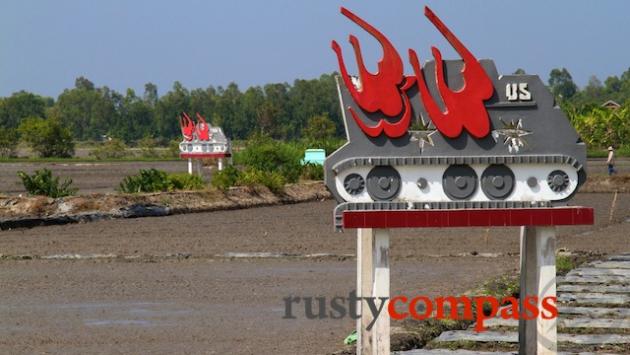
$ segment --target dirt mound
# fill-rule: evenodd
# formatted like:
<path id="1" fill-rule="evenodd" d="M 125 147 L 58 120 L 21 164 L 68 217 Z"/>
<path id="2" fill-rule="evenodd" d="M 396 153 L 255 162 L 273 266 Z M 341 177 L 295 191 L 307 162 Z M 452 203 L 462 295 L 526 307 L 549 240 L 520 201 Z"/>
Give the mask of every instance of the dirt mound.
<path id="1" fill-rule="evenodd" d="M 607 176 L 599 175 L 589 176 L 586 183 L 580 190 L 580 192 L 630 192 L 630 174 L 617 174 L 619 175 Z"/>
<path id="2" fill-rule="evenodd" d="M 61 224 L 101 219 L 142 217 L 147 216 L 160 216 L 184 213 L 202 212 L 296 203 L 330 198 L 330 194 L 322 182 L 310 182 L 286 186 L 284 192 L 276 195 L 264 187 L 237 187 L 224 191 L 214 190 L 141 194 L 97 194 L 59 198 L 55 199 L 41 196 L 15 197 L 0 197 L 0 228 L 4 229 L 54 224 Z"/>

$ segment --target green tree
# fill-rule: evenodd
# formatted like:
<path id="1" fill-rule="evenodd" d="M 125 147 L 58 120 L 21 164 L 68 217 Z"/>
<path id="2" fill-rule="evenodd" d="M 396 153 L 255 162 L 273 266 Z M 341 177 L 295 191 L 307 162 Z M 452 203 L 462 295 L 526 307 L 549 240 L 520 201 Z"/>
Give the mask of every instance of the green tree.
<path id="1" fill-rule="evenodd" d="M 155 111 L 156 123 L 156 127 L 158 135 L 163 138 L 170 139 L 174 138 L 180 134 L 179 122 L 176 118 L 184 112 L 190 112 L 190 93 L 180 82 L 176 81 L 173 85 L 172 89 L 158 101 Z"/>
<path id="2" fill-rule="evenodd" d="M 96 88 L 92 82 L 85 78 L 81 77 L 75 81 L 75 88 L 69 90 L 65 90 L 59 97 L 55 105 L 50 111 L 48 116 L 58 120 L 65 126 L 70 128 L 75 138 L 82 140 L 89 139 L 100 140 L 103 135 L 109 134 L 114 122 L 118 122 L 118 117 L 119 111 L 116 106 L 116 102 L 120 101 L 119 94 L 106 87 L 100 88 Z"/>
<path id="3" fill-rule="evenodd" d="M 219 97 L 217 98 L 215 116 L 213 114 L 213 123 L 217 117 L 225 133 L 228 137 L 243 138 L 247 136 L 241 136 L 242 132 L 247 131 L 254 128 L 248 129 L 241 124 L 245 122 L 242 101 L 242 94 L 237 84 L 232 82 L 224 90 L 221 86 L 217 88 L 217 93 Z"/>
<path id="4" fill-rule="evenodd" d="M 128 89 L 126 95 L 120 101 L 117 108 L 118 114 L 114 115 L 115 121 L 108 131 L 114 136 L 122 139 L 126 142 L 135 141 L 145 136 L 149 136 L 157 133 L 155 125 L 155 112 L 148 102 L 138 97 L 132 89 Z"/>
<path id="5" fill-rule="evenodd" d="M 578 91 L 578 86 L 574 83 L 571 75 L 565 67 L 560 69 L 556 68 L 551 71 L 548 82 L 552 92 L 556 97 L 567 100 L 571 99 Z"/>
<path id="6" fill-rule="evenodd" d="M 303 131 L 303 137 L 315 141 L 323 140 L 333 138 L 335 135 L 335 125 L 330 119 L 327 114 L 320 115 L 314 116 L 309 119 L 307 127 Z"/>
<path id="7" fill-rule="evenodd" d="M 297 126 L 295 121 L 291 119 L 289 108 L 289 98 L 290 86 L 286 83 L 278 83 L 274 84 L 268 84 L 264 86 L 264 90 L 266 98 L 265 102 L 261 108 L 258 119 L 261 125 L 261 130 L 275 138 L 286 139 L 293 138 L 297 136 L 296 132 Z"/>
<path id="8" fill-rule="evenodd" d="M 4 158 L 13 157 L 16 155 L 16 151 L 17 145 L 19 141 L 19 137 L 16 129 L 12 128 L 8 128 L 4 129 L 0 129 L 0 157 Z"/>
<path id="9" fill-rule="evenodd" d="M 74 144 L 72 138 L 72 134 L 70 130 L 62 125 L 62 123 L 55 119 L 44 119 L 36 117 L 32 117 L 24 120 L 20 125 L 18 130 L 22 139 L 36 152 L 42 157 L 72 157 L 74 153 Z"/>
<path id="10" fill-rule="evenodd" d="M 150 82 L 145 84 L 145 89 L 143 98 L 146 103 L 152 107 L 154 107 L 157 103 L 159 98 L 158 93 L 158 89 L 156 85 Z"/>
<path id="11" fill-rule="evenodd" d="M 517 68 L 513 73 L 515 75 L 522 75 L 526 74 L 525 70 L 521 68 Z"/>
<path id="12" fill-rule="evenodd" d="M 46 108 L 52 104 L 52 99 L 43 97 L 24 91 L 19 91 L 8 97 L 0 99 L 0 127 L 9 128 L 17 128 L 23 119 L 30 117 L 45 117 Z"/>

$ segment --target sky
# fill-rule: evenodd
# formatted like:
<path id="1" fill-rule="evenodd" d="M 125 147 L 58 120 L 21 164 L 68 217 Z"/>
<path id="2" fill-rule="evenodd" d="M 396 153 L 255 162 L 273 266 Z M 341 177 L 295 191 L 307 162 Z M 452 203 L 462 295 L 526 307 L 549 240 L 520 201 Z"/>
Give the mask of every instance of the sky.
<path id="1" fill-rule="evenodd" d="M 457 59 L 456 55 L 445 40 L 423 15 L 423 6 L 428 5 L 478 58 L 493 58 L 500 73 L 510 74 L 518 67 L 547 80 L 550 69 L 566 66 L 579 86 L 585 86 L 590 76 L 595 75 L 603 82 L 607 76 L 619 75 L 630 67 L 630 28 L 628 24 L 630 1 L 539 0 L 519 1 L 497 0 L 436 1 L 244 0 L 107 0 L 100 1 L 78 0 L 3 0 L 0 9 L 0 96 L 7 96 L 16 91 L 25 90 L 56 98 L 64 89 L 73 87 L 76 76 L 85 76 L 99 86 L 106 86 L 123 93 L 130 87 L 141 95 L 147 82 L 156 84 L 161 96 L 178 80 L 187 88 L 226 86 L 235 81 L 242 90 L 255 85 L 315 78 L 339 69 L 329 42 L 334 39 L 342 45 L 347 63 L 354 63 L 354 55 L 348 42 L 348 34 L 354 34 L 360 39 L 367 68 L 374 71 L 382 52 L 376 41 L 339 12 L 340 5 L 346 7 L 380 30 L 391 40 L 403 59 L 406 73 L 412 71 L 407 58 L 407 48 L 414 48 L 422 60 L 430 59 L 430 46 L 440 47 L 445 59 Z"/>

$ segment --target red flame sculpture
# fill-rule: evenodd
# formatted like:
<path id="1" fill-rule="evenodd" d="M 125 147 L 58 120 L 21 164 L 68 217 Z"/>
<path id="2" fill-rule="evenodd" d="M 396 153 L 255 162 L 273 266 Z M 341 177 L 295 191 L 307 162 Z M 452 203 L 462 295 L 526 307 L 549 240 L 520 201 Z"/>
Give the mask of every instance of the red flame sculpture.
<path id="1" fill-rule="evenodd" d="M 459 136 L 464 128 L 473 136 L 477 138 L 482 138 L 488 135 L 490 131 L 490 120 L 483 102 L 492 96 L 494 90 L 492 82 L 476 58 L 429 8 L 425 6 L 425 15 L 442 34 L 460 55 L 465 63 L 461 72 L 464 79 L 464 84 L 462 88 L 456 91 L 451 90 L 445 82 L 443 65 L 441 53 L 436 47 L 432 47 L 432 53 L 435 59 L 436 70 L 435 75 L 436 81 L 440 95 L 445 104 L 446 110 L 442 111 L 433 99 L 429 91 L 417 56 L 414 50 L 409 49 L 410 62 L 416 75 L 423 104 L 437 129 L 446 136 L 452 138 Z"/>
<path id="2" fill-rule="evenodd" d="M 389 40 L 378 30 L 348 10 L 342 7 L 340 12 L 372 35 L 381 45 L 383 49 L 383 58 L 378 64 L 378 71 L 375 75 L 367 71 L 364 64 L 358 39 L 354 35 L 349 35 L 349 41 L 352 45 L 356 56 L 360 80 L 360 87 L 356 89 L 346 69 L 340 46 L 333 39 L 332 48 L 337 56 L 342 77 L 355 102 L 364 110 L 371 113 L 379 111 L 390 117 L 394 117 L 400 114 L 404 110 L 403 116 L 397 123 L 391 123 L 381 119 L 376 126 L 369 126 L 359 119 L 353 109 L 349 108 L 355 121 L 368 136 L 375 137 L 379 135 L 384 131 L 387 136 L 393 138 L 399 137 L 405 134 L 409 125 L 411 116 L 411 110 L 408 97 L 403 93 L 412 86 L 415 80 L 405 78 L 403 74 L 403 63 L 398 53 Z"/>
<path id="3" fill-rule="evenodd" d="M 384 132 L 389 138 L 398 138 L 406 133 L 411 120 L 411 107 L 407 92 L 417 81 L 422 102 L 426 110 L 438 131 L 450 138 L 457 138 L 465 128 L 475 138 L 482 138 L 488 135 L 490 130 L 490 121 L 483 102 L 493 95 L 493 84 L 475 57 L 428 7 L 425 7 L 425 15 L 443 35 L 460 55 L 465 63 L 461 72 L 464 80 L 464 86 L 455 92 L 446 85 L 441 52 L 435 47 L 431 47 L 436 64 L 435 76 L 439 93 L 445 105 L 446 110 L 442 111 L 429 92 L 416 51 L 409 50 L 410 62 L 414 70 L 415 76 L 405 77 L 403 73 L 403 65 L 400 56 L 389 40 L 375 28 L 342 6 L 341 13 L 357 24 L 373 36 L 383 47 L 383 57 L 378 63 L 378 72 L 374 74 L 367 71 L 364 64 L 358 39 L 351 34 L 348 38 L 354 49 L 359 72 L 360 84 L 355 87 L 346 68 L 340 47 L 336 41 L 332 40 L 332 48 L 336 53 L 342 77 L 346 86 L 359 107 L 369 113 L 380 112 L 391 119 L 402 114 L 402 118 L 394 123 L 382 119 L 374 126 L 368 125 L 360 119 L 352 107 L 348 108 L 356 123 L 365 134 L 371 137 L 376 137 Z"/>
<path id="4" fill-rule="evenodd" d="M 195 129 L 195 125 L 191 118 L 185 113 L 183 113 L 183 117 L 179 117 L 180 121 L 180 125 L 182 133 L 183 136 L 186 141 L 192 141 L 193 139 L 193 133 Z"/>
<path id="5" fill-rule="evenodd" d="M 208 141 L 210 139 L 209 128 L 208 123 L 207 125 L 206 121 L 203 116 L 202 117 L 199 113 L 195 113 L 198 119 L 196 127 L 197 138 L 200 140 L 204 141 Z"/>
<path id="6" fill-rule="evenodd" d="M 180 125 L 182 133 L 184 140 L 189 141 L 196 139 L 202 141 L 209 141 L 211 137 L 210 131 L 210 127 L 207 123 L 204 117 L 197 113 L 196 112 L 196 116 L 198 120 L 196 124 L 193 121 L 184 111 L 181 117 L 179 117 L 180 121 Z"/>

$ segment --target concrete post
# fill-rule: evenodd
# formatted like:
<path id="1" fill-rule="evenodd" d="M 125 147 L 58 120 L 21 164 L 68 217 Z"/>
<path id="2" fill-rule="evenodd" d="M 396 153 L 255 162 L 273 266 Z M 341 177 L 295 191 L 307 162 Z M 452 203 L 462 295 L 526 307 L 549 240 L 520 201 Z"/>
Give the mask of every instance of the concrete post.
<path id="1" fill-rule="evenodd" d="M 526 296 L 538 296 L 538 309 L 542 309 L 541 302 L 544 297 L 556 297 L 555 235 L 556 231 L 555 227 L 535 227 L 523 226 L 521 230 L 521 249 L 520 299 L 519 309 L 522 315 L 525 309 L 523 305 Z M 536 318 L 531 320 L 519 319 L 519 355 L 544 355 L 557 353 L 557 318 L 549 319 L 543 319 L 540 315 Z"/>
<path id="2" fill-rule="evenodd" d="M 389 229 L 358 229 L 357 234 L 357 297 L 376 297 L 375 301 L 380 307 L 380 297 L 389 299 L 390 291 L 389 244 Z M 361 316 L 357 321 L 357 354 L 364 355 L 390 355 L 390 321 L 389 314 L 385 311 L 381 312 L 371 329 L 367 330 L 368 325 L 373 321 L 372 315 L 365 301 L 359 301 L 357 311 Z M 382 309 L 387 310 L 388 302 L 387 300 Z"/>

